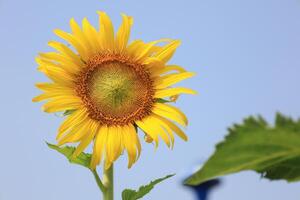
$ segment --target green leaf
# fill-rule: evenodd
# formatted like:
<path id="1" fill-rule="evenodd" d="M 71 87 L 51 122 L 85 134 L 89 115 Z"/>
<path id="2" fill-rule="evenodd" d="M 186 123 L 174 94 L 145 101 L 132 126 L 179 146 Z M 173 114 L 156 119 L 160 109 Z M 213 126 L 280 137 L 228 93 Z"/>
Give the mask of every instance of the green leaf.
<path id="1" fill-rule="evenodd" d="M 68 159 L 70 163 L 77 164 L 85 167 L 88 168 L 90 167 L 91 155 L 92 154 L 84 153 L 85 152 L 80 153 L 77 157 L 72 159 L 72 155 L 76 148 L 74 147 L 67 146 L 63 147 L 59 147 L 59 146 L 48 143 L 47 142 L 48 147 L 57 151 L 62 154 Z"/>
<path id="2" fill-rule="evenodd" d="M 159 179 L 157 179 L 153 181 L 151 181 L 148 185 L 142 186 L 138 189 L 138 191 L 133 190 L 129 189 L 125 189 L 122 193 L 122 200 L 135 200 L 140 199 L 151 191 L 154 187 L 157 184 L 175 175 L 176 174 L 171 174 Z"/>
<path id="3" fill-rule="evenodd" d="M 74 109 L 72 110 L 66 110 L 63 114 L 63 116 L 66 116 L 71 114 L 75 111 L 77 110 Z"/>
<path id="4" fill-rule="evenodd" d="M 156 101 L 158 103 L 168 103 L 172 102 L 172 101 L 160 98 L 157 98 Z"/>
<path id="5" fill-rule="evenodd" d="M 276 117 L 275 124 L 274 126 L 270 126 L 262 117 L 250 117 L 244 120 L 243 124 L 235 125 L 231 128 L 229 128 L 229 133 L 225 140 L 216 146 L 216 150 L 202 168 L 186 180 L 184 184 L 192 185 L 196 185 L 211 179 L 221 176 L 246 170 L 253 170 L 262 174 L 262 177 L 267 178 L 272 180 L 283 179 L 289 182 L 298 181 L 300 180 L 300 120 L 293 120 L 278 113 Z"/>

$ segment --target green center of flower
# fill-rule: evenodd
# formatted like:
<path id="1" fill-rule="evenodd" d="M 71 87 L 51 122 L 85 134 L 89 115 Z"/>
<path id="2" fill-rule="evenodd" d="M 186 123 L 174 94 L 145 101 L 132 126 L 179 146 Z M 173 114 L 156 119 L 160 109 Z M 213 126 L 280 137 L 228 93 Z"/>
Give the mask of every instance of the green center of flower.
<path id="1" fill-rule="evenodd" d="M 87 67 L 81 74 L 78 79 L 76 91 L 83 101 L 84 105 L 87 107 L 90 117 L 103 123 L 109 125 L 124 125 L 130 123 L 134 123 L 135 120 L 139 120 L 150 114 L 153 103 L 154 103 L 152 81 L 148 73 L 142 65 L 132 62 L 128 59 L 117 55 L 98 55 L 93 58 L 87 63 Z"/>
<path id="2" fill-rule="evenodd" d="M 112 114 L 115 116 L 122 116 L 124 111 L 134 111 L 140 103 L 140 99 L 147 93 L 147 89 L 144 85 L 143 80 L 140 79 L 134 70 L 129 66 L 116 62 L 110 62 L 112 63 L 105 64 L 95 70 L 90 80 L 90 94 L 92 99 L 97 105 L 97 106 L 101 107 L 102 111 L 108 114 Z"/>

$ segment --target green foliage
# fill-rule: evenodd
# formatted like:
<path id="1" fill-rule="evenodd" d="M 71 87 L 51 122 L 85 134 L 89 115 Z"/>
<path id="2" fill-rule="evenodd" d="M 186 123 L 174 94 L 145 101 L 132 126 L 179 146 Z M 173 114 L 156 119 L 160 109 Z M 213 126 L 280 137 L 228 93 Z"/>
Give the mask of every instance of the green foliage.
<path id="1" fill-rule="evenodd" d="M 74 147 L 67 146 L 63 147 L 59 147 L 59 146 L 48 143 L 47 142 L 48 147 L 62 154 L 68 159 L 70 163 L 77 164 L 85 167 L 88 168 L 90 167 L 91 155 L 91 154 L 81 152 L 76 158 L 72 158 L 72 155 L 76 148 Z"/>
<path id="2" fill-rule="evenodd" d="M 75 111 L 77 110 L 66 110 L 63 114 L 63 116 L 66 116 L 71 114 Z"/>
<path id="3" fill-rule="evenodd" d="M 162 178 L 151 181 L 148 185 L 142 186 L 138 189 L 138 191 L 133 190 L 129 189 L 125 189 L 122 193 L 122 200 L 135 200 L 140 199 L 147 194 L 153 189 L 155 185 L 175 175 L 176 174 L 171 174 L 173 175 L 168 175 Z"/>
<path id="4" fill-rule="evenodd" d="M 157 98 L 156 101 L 158 103 L 168 103 L 172 102 L 172 101 L 161 98 Z"/>
<path id="5" fill-rule="evenodd" d="M 274 126 L 270 126 L 262 117 L 250 117 L 245 119 L 243 123 L 239 125 L 235 125 L 231 128 L 229 128 L 229 132 L 224 141 L 217 145 L 214 153 L 199 171 L 187 179 L 185 183 L 189 185 L 196 185 L 213 178 L 245 170 L 253 170 L 260 173 L 264 177 L 272 180 L 283 179 L 289 182 L 298 181 L 300 180 L 300 120 L 295 121 L 280 114 L 277 114 Z"/>

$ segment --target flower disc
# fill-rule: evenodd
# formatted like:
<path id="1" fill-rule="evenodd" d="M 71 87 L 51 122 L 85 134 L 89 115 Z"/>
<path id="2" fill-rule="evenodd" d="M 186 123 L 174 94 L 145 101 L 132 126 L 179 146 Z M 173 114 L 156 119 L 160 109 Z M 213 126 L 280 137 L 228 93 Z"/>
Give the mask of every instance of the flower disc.
<path id="1" fill-rule="evenodd" d="M 117 55 L 97 55 L 88 61 L 86 68 L 79 77 L 77 85 L 77 92 L 82 99 L 88 109 L 91 118 L 99 121 L 104 124 L 111 125 L 124 125 L 135 121 L 141 119 L 150 113 L 153 102 L 153 95 L 152 82 L 149 75 L 145 70 L 143 66 L 137 63 L 132 62 L 128 59 Z"/>

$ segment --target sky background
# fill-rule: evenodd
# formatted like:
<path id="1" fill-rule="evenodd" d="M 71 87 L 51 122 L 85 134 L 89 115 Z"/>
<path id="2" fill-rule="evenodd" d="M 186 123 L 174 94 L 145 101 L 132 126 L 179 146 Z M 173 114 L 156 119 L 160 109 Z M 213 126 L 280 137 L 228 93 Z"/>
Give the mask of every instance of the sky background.
<path id="1" fill-rule="evenodd" d="M 1 131 L 0 150 L 1 154 L 0 169 L 0 200 L 58 200 L 67 199 L 78 200 L 87 199 L 91 200 L 102 199 L 91 173 L 82 167 L 69 164 L 64 157 L 46 147 L 45 141 L 54 142 L 57 129 L 62 120 L 59 116 L 43 113 L 40 108 L 41 104 L 32 103 L 31 98 L 41 93 L 34 87 L 34 83 L 47 80 L 42 74 L 37 72 L 34 58 L 38 52 L 51 50 L 47 45 L 47 41 L 57 39 L 52 30 L 58 27 L 69 32 L 69 19 L 74 16 L 78 21 L 87 16 L 94 25 L 98 25 L 96 10 L 106 11 L 111 17 L 115 25 L 119 25 L 121 21 L 120 13 L 125 13 L 134 17 L 134 24 L 131 38 L 149 41 L 167 37 L 182 40 L 182 44 L 170 63 L 182 65 L 188 70 L 197 72 L 198 76 L 182 84 L 191 87 L 200 93 L 196 96 L 182 96 L 176 104 L 188 115 L 190 124 L 186 130 L 190 140 L 186 143 L 177 138 L 173 152 L 162 145 L 155 151 L 152 145 L 142 142 L 143 148 L 141 157 L 131 170 L 127 170 L 127 158 L 124 156 L 115 163 L 116 200 L 121 199 L 119 195 L 124 188 L 135 188 L 156 178 L 175 172 L 177 176 L 159 185 L 144 200 L 163 199 L 190 200 L 195 199 L 190 191 L 181 186 L 181 182 L 198 165 L 203 163 L 214 151 L 214 145 L 225 137 L 227 127 L 247 116 L 260 114 L 266 117 L 268 121 L 273 122 L 275 112 L 279 111 L 294 117 L 300 116 L 299 102 L 300 66 L 300 0 L 228 0 L 224 1 L 208 0 L 153 0 L 149 1 L 135 0 L 109 0 L 105 1 L 93 0 L 84 1 L 58 0 L 45 1 L 37 0 L 0 0 L 0 81 Z M 288 184 L 284 181 L 271 182 L 260 178 L 260 175 L 253 172 L 245 172 L 224 177 L 222 185 L 211 196 L 211 200 L 263 200 L 300 199 L 299 183 Z"/>

